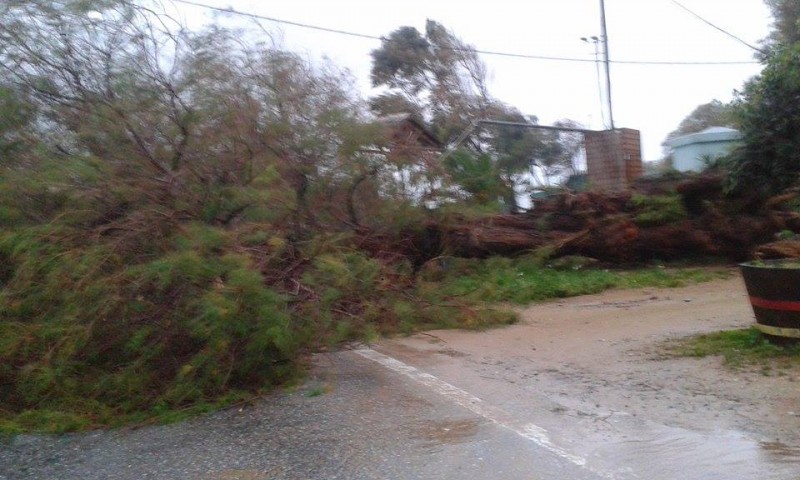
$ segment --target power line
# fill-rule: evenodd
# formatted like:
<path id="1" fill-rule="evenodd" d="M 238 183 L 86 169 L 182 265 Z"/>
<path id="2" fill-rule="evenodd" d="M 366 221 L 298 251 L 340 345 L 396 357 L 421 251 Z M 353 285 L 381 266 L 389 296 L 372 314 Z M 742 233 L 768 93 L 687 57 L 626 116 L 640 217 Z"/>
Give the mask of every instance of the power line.
<path id="1" fill-rule="evenodd" d="M 676 0 L 669 0 L 674 4 L 698 19 L 703 22 L 726 35 L 734 39 L 753 50 L 763 54 L 767 53 L 763 50 L 758 48 L 752 45 L 738 36 L 714 24 L 690 9 Z"/>
<path id="2" fill-rule="evenodd" d="M 384 37 L 365 34 L 324 27 L 270 17 L 236 10 L 232 8 L 223 8 L 201 3 L 188 0 L 172 0 L 172 2 L 190 5 L 198 7 L 230 14 L 249 17 L 255 19 L 265 20 L 294 26 L 304 28 L 344 35 L 375 40 L 383 40 Z"/>
<path id="3" fill-rule="evenodd" d="M 236 10 L 232 8 L 224 8 L 188 0 L 170 0 L 173 2 L 221 12 L 228 14 L 241 16 L 259 20 L 264 20 L 297 27 L 360 38 L 384 41 L 387 37 L 360 33 L 287 20 Z M 591 59 L 537 55 L 474 49 L 460 49 L 452 47 L 449 49 L 459 51 L 468 50 L 479 54 L 522 59 L 586 63 L 595 61 Z M 761 63 L 755 60 L 747 61 L 652 61 L 630 60 L 611 60 L 611 63 L 637 65 L 733 65 L 754 64 Z"/>
<path id="4" fill-rule="evenodd" d="M 628 60 L 610 60 L 610 63 L 623 64 L 646 65 L 734 65 L 753 64 L 757 64 L 761 62 L 753 60 L 747 61 L 650 61 Z"/>
<path id="5" fill-rule="evenodd" d="M 636 65 L 730 65 L 757 64 L 761 62 L 753 60 L 747 61 L 653 61 L 631 60 L 610 60 L 610 63 Z M 594 62 L 594 59 L 577 58 L 523 54 L 501 52 L 476 49 L 469 49 L 480 54 L 509 57 L 525 59 L 576 62 Z"/>

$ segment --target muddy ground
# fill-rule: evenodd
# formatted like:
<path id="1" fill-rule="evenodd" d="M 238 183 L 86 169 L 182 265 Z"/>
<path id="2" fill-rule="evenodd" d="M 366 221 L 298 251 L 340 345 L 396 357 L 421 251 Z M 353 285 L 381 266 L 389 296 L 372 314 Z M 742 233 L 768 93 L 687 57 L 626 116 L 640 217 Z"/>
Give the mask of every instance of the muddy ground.
<path id="1" fill-rule="evenodd" d="M 720 357 L 682 358 L 665 354 L 665 344 L 698 333 L 748 327 L 754 320 L 741 279 L 736 273 L 730 279 L 675 289 L 651 289 L 610 292 L 535 305 L 522 310 L 523 321 L 516 326 L 484 332 L 437 331 L 385 342 L 374 347 L 379 351 L 425 370 L 511 412 L 547 429 L 557 444 L 596 463 L 598 470 L 610 472 L 658 472 L 676 462 L 697 466 L 698 471 L 738 478 L 750 464 L 781 465 L 787 472 L 775 478 L 800 478 L 800 371 L 763 372 L 760 368 L 731 369 Z"/>

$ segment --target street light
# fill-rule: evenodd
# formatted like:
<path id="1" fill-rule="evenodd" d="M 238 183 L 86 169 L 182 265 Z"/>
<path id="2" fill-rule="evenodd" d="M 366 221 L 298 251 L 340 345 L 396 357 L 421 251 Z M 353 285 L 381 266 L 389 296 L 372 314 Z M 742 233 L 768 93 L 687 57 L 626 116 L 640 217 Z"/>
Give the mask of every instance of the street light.
<path id="1" fill-rule="evenodd" d="M 596 70 L 596 75 L 600 105 L 600 111 L 604 128 L 608 128 L 605 117 L 602 85 L 600 75 L 599 46 L 602 40 L 597 36 L 592 36 L 590 37 L 581 37 L 581 40 L 587 43 L 590 43 L 594 45 L 595 64 Z"/>

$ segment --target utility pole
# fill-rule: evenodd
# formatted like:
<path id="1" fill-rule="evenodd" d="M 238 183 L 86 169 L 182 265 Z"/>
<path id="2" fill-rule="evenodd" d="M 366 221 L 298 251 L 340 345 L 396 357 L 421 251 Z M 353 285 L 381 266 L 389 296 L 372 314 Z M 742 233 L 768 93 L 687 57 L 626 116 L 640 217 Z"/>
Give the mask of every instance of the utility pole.
<path id="1" fill-rule="evenodd" d="M 604 52 L 604 58 L 606 78 L 606 90 L 608 106 L 610 129 L 615 129 L 612 107 L 611 80 L 610 77 L 610 65 L 609 50 L 608 46 L 609 42 L 606 25 L 605 8 L 605 4 L 604 0 L 600 0 L 601 28 L 601 37 L 603 42 Z"/>
<path id="2" fill-rule="evenodd" d="M 594 45 L 594 53 L 596 77 L 598 92 L 598 98 L 601 118 L 603 127 L 608 129 L 608 125 L 605 118 L 605 103 L 603 93 L 603 88 L 600 70 L 600 61 L 599 46 L 601 39 L 595 35 L 590 37 L 581 37 L 581 40 L 587 43 L 590 43 Z"/>

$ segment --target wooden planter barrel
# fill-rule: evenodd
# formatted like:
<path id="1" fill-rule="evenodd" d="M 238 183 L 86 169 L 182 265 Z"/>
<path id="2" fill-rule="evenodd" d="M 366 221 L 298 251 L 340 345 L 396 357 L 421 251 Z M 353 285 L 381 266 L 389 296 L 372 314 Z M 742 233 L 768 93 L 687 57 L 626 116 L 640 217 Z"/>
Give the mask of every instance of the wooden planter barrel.
<path id="1" fill-rule="evenodd" d="M 800 340 L 800 262 L 796 260 L 770 260 L 740 264 L 741 270 L 756 319 L 756 328 L 770 336 L 785 340 Z"/>

